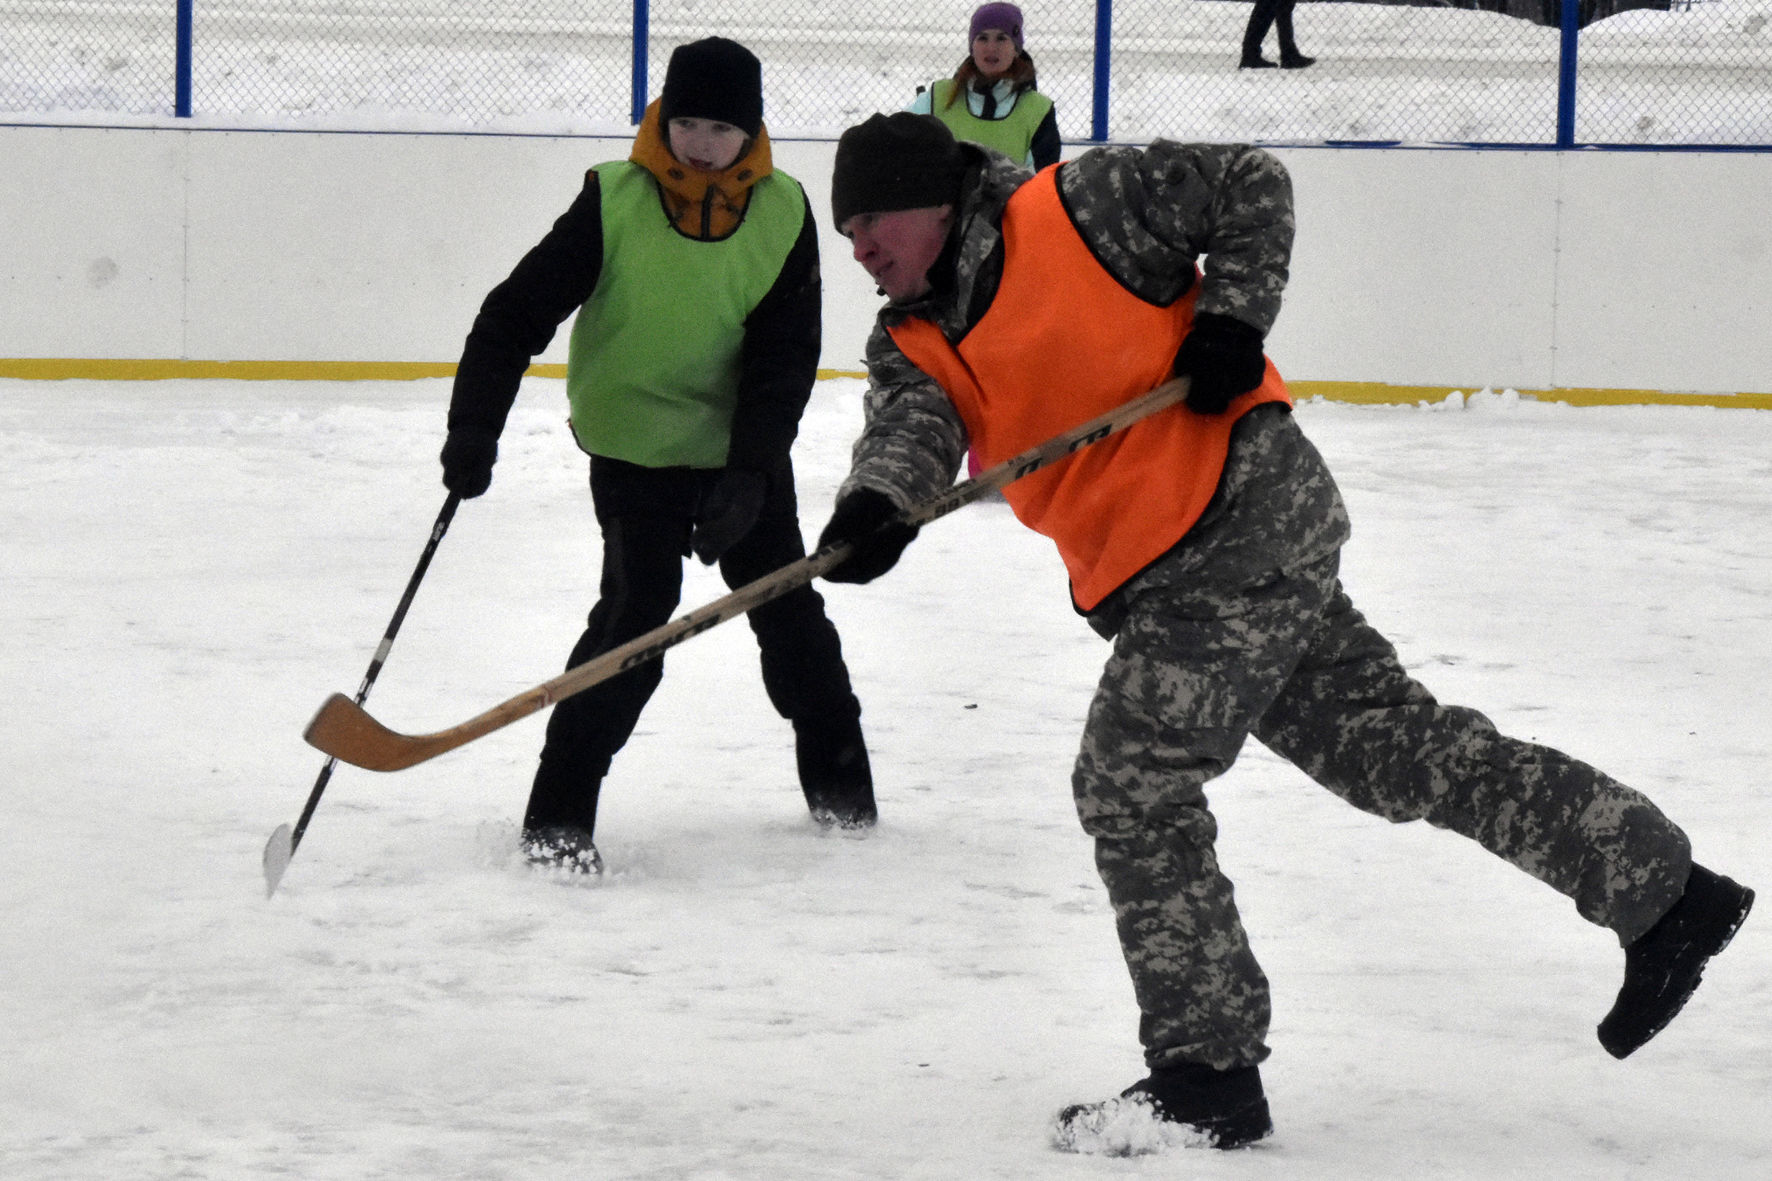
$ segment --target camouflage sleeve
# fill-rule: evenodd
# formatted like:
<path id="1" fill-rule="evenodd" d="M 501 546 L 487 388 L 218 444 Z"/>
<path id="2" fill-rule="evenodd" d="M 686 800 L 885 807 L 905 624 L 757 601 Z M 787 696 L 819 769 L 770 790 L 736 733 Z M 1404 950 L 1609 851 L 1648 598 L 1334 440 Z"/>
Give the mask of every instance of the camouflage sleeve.
<path id="1" fill-rule="evenodd" d="M 877 490 L 903 509 L 952 485 L 967 449 L 967 434 L 959 415 L 938 384 L 902 354 L 883 327 L 876 324 L 868 343 L 866 357 L 870 385 L 864 400 L 864 426 L 852 450 L 852 468 L 838 496 L 863 488 Z"/>
<path id="2" fill-rule="evenodd" d="M 1196 260 L 1204 254 L 1207 262 L 1197 310 L 1233 316 L 1266 333 L 1277 318 L 1287 277 L 1295 226 L 1290 178 L 1283 164 L 1267 151 L 1245 145 L 1180 143 L 1160 139 L 1145 149 L 1114 147 L 1088 152 L 1059 171 L 1066 202 L 1092 249 L 1119 281 L 1144 298 L 1167 303 L 1187 290 Z"/>

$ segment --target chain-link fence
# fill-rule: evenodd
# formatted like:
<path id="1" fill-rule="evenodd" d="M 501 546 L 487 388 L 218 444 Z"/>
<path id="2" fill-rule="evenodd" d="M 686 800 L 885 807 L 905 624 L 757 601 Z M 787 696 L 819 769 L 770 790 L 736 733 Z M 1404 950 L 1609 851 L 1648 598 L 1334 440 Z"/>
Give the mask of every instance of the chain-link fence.
<path id="1" fill-rule="evenodd" d="M 920 85 L 952 73 L 964 56 L 971 0 L 914 0 L 899 4 L 837 0 L 661 0 L 648 4 L 597 0 L 0 0 L 0 122 L 149 121 L 185 114 L 207 125 L 604 134 L 624 132 L 658 85 L 671 47 L 714 32 L 746 42 L 765 61 L 766 117 L 775 136 L 829 137 L 871 111 L 902 108 Z M 1569 0 L 1532 0 L 1302 0 L 1294 17 L 1300 49 L 1319 60 L 1309 69 L 1238 70 L 1250 0 L 1027 0 L 1026 43 L 1067 140 L 1144 141 L 1159 135 L 1204 140 L 1772 146 L 1772 0 Z"/>

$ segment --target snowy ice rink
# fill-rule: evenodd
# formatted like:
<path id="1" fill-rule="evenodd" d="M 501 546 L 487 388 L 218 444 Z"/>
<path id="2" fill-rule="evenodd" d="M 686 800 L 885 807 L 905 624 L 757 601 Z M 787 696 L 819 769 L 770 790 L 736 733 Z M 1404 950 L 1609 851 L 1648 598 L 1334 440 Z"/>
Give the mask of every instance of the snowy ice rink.
<path id="1" fill-rule="evenodd" d="M 733 622 L 672 652 L 663 688 L 609 781 L 599 836 L 612 875 L 592 888 L 533 878 L 511 852 L 542 726 L 538 717 L 395 776 L 340 768 L 275 900 L 265 900 L 258 855 L 273 826 L 294 820 L 323 761 L 298 735 L 327 692 L 355 690 L 444 497 L 435 470 L 447 384 L 0 383 L 4 737 L 0 815 L 0 1175 L 9 1178 L 513 1178 L 1019 1181 L 1085 1178 L 1762 1178 L 1772 1175 L 1772 916 L 1756 914 L 1671 1029 L 1626 1063 L 1610 1060 L 1592 1034 L 1618 983 L 1623 954 L 1561 898 L 1453 836 L 1358 815 L 1254 744 L 1214 792 L 1225 860 L 1275 992 L 1274 1056 L 1265 1068 L 1278 1134 L 1259 1150 L 1119 1160 L 1063 1156 L 1046 1147 L 1045 1122 L 1061 1104 L 1108 1095 L 1141 1075 L 1133 1006 L 1105 901 L 1068 799 L 1069 764 L 1105 646 L 1070 612 L 1057 558 L 995 503 L 934 524 L 881 584 L 827 589 L 859 684 L 879 782 L 882 825 L 865 839 L 823 834 L 803 815 L 785 725 L 767 709 L 747 628 Z M 1586 757 L 1647 792 L 1691 832 L 1699 859 L 1763 891 L 1771 885 L 1772 413 L 1690 408 L 1569 409 L 1486 393 L 1436 408 L 1300 407 L 1300 417 L 1337 472 L 1356 522 L 1344 572 L 1355 598 L 1442 698 L 1483 708 L 1507 729 Z M 558 382 L 531 381 L 517 406 L 491 493 L 459 511 L 368 706 L 396 729 L 440 729 L 555 675 L 591 601 L 598 544 Z M 821 382 L 798 451 L 807 531 L 821 526 L 859 419 L 859 381 Z M 716 578 L 695 567 L 685 606 L 720 594 Z"/>

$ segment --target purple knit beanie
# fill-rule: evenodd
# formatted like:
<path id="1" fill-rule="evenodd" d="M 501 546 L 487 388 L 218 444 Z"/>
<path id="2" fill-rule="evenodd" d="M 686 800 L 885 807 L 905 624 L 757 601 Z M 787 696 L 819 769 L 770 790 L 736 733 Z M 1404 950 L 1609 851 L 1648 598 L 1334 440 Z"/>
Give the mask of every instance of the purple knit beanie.
<path id="1" fill-rule="evenodd" d="M 999 30 L 1008 34 L 1019 51 L 1023 48 L 1023 13 L 1015 4 L 1003 2 L 993 2 L 982 5 L 972 14 L 968 39 L 968 45 L 987 29 Z"/>

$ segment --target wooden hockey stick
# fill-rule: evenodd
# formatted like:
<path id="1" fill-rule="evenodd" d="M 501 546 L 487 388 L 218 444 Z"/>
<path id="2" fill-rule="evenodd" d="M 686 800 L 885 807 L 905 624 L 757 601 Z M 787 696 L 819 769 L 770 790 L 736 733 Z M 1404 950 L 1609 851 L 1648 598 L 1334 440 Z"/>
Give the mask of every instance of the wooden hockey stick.
<path id="1" fill-rule="evenodd" d="M 473 741 L 648 660 L 659 658 L 670 648 L 807 583 L 841 564 L 850 555 L 851 545 L 844 543 L 823 548 L 570 670 L 454 727 L 428 734 L 403 734 L 386 728 L 343 693 L 328 698 L 303 734 L 307 742 L 336 759 L 370 770 L 391 771 L 406 769 Z M 902 511 L 894 521 L 921 527 L 1068 455 L 1184 399 L 1187 390 L 1186 378 L 1178 378 Z"/>

